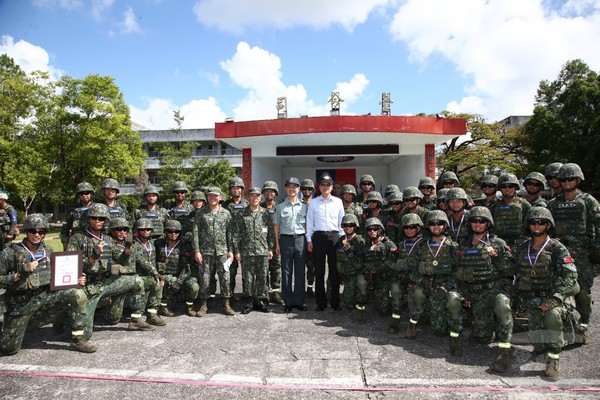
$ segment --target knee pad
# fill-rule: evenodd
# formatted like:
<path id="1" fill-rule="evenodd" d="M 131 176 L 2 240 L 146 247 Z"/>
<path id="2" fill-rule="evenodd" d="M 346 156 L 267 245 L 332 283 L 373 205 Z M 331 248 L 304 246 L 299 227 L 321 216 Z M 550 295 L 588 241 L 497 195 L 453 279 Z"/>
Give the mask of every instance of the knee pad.
<path id="1" fill-rule="evenodd" d="M 511 303 L 510 298 L 503 294 L 499 294 L 495 296 L 494 307 L 494 312 L 501 321 L 505 321 L 513 317 L 512 316 Z"/>
<path id="2" fill-rule="evenodd" d="M 462 310 L 462 297 L 458 293 L 454 291 L 450 291 L 446 298 L 446 308 L 451 315 L 456 316 L 461 314 Z"/>
<path id="3" fill-rule="evenodd" d="M 356 282 L 356 286 L 359 291 L 363 294 L 367 292 L 368 284 L 364 276 L 362 275 L 358 275 Z"/>
<path id="4" fill-rule="evenodd" d="M 550 310 L 549 310 L 544 313 L 544 327 L 549 330 L 556 331 L 562 331 L 563 326 L 562 317 L 559 307 L 556 307 Z"/>
<path id="5" fill-rule="evenodd" d="M 402 291 L 400 285 L 397 283 L 393 283 L 391 286 L 390 290 L 391 294 L 391 297 L 396 299 L 401 297 L 402 295 Z"/>
<path id="6" fill-rule="evenodd" d="M 135 279 L 135 293 L 142 293 L 144 290 L 144 282 L 142 278 L 138 276 L 136 276 Z"/>

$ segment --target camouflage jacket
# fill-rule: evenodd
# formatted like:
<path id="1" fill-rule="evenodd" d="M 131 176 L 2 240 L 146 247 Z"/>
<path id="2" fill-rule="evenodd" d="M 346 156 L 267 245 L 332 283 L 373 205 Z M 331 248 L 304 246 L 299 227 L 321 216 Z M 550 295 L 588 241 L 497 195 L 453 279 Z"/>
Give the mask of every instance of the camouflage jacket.
<path id="1" fill-rule="evenodd" d="M 8 297 L 12 294 L 28 290 L 35 290 L 41 287 L 50 285 L 51 277 L 50 261 L 53 249 L 42 241 L 37 250 L 30 252 L 25 246 L 23 241 L 18 243 L 10 243 L 0 255 L 0 288 L 6 288 Z M 37 262 L 37 266 L 33 271 L 29 271 L 30 262 Z M 17 273 L 19 274 L 19 280 L 15 283 L 14 278 Z"/>
<path id="2" fill-rule="evenodd" d="M 351 276 L 362 272 L 364 268 L 363 260 L 362 256 L 364 251 L 365 241 L 363 236 L 356 234 L 353 238 L 348 241 L 345 235 L 341 236 L 336 244 L 338 270 L 342 273 Z M 347 248 L 343 248 L 345 243 L 347 243 Z"/>
<path id="3" fill-rule="evenodd" d="M 582 238 L 586 238 L 583 246 L 590 246 L 598 251 L 600 248 L 600 204 L 594 197 L 589 194 L 582 192 L 578 192 L 575 198 L 570 201 L 565 199 L 564 194 L 561 194 L 556 197 L 548 204 L 548 208 L 551 212 L 555 221 L 556 236 L 568 247 L 577 242 L 581 242 Z"/>
<path id="4" fill-rule="evenodd" d="M 127 264 L 127 260 L 122 257 L 125 257 L 115 244 L 113 239 L 108 235 L 103 234 L 99 237 L 93 236 L 87 228 L 84 232 L 77 232 L 69 239 L 67 251 L 81 251 L 82 255 L 83 271 L 86 275 L 86 283 L 93 283 L 100 281 L 107 277 L 111 270 L 113 262 L 123 265 Z M 102 251 L 99 258 L 92 257 L 94 250 L 101 243 L 103 244 Z"/>
<path id="5" fill-rule="evenodd" d="M 132 249 L 133 249 L 136 265 L 136 271 L 138 275 L 143 276 L 156 276 L 159 274 L 156 265 L 156 249 L 152 240 L 151 240 L 146 244 L 142 243 L 137 237 L 133 243 Z"/>
<path id="6" fill-rule="evenodd" d="M 399 214 L 389 210 L 383 212 L 380 216 L 380 220 L 384 226 L 385 230 L 385 235 L 391 240 L 395 243 L 399 243 L 402 237 L 401 220 L 403 215 L 401 211 Z"/>
<path id="7" fill-rule="evenodd" d="M 162 275 L 172 275 L 180 285 L 194 274 L 196 265 L 191 247 L 191 243 L 180 235 L 180 239 L 173 248 L 168 248 L 166 237 L 162 237 L 155 240 L 154 244 L 156 251 L 156 264 L 158 272 Z"/>
<path id="8" fill-rule="evenodd" d="M 384 236 L 380 243 L 374 244 L 370 238 L 365 239 L 365 241 L 362 253 L 362 257 L 365 271 L 381 274 L 385 274 L 391 270 L 396 263 L 398 251 L 395 243 Z"/>
<path id="9" fill-rule="evenodd" d="M 455 265 L 454 276 L 460 282 L 468 284 L 501 283 L 507 279 L 512 283 L 514 274 L 514 266 L 512 254 L 505 241 L 493 234 L 487 234 L 483 241 L 473 245 L 473 236 L 469 235 L 459 243 L 458 247 L 455 254 Z M 490 251 L 495 251 L 498 255 L 491 257 Z"/>
<path id="10" fill-rule="evenodd" d="M 17 218 L 17 213 L 13 206 L 9 204 L 4 208 L 0 208 L 0 234 L 3 236 L 8 234 L 14 236 L 16 232 Z"/>
<path id="11" fill-rule="evenodd" d="M 234 213 L 232 219 L 233 245 L 233 252 L 240 253 L 244 256 L 267 256 L 269 251 L 274 251 L 275 247 L 275 239 L 272 218 L 265 208 L 259 207 L 257 211 L 253 211 L 248 207 L 240 211 Z"/>
<path id="12" fill-rule="evenodd" d="M 453 276 L 454 270 L 454 258 L 458 244 L 447 236 L 444 241 L 434 242 L 426 236 L 414 251 L 416 256 L 409 258 L 408 263 L 409 277 L 411 281 L 423 287 L 428 287 L 435 279 L 436 285 L 443 284 L 452 287 L 456 287 L 456 283 Z"/>
<path id="13" fill-rule="evenodd" d="M 197 211 L 195 217 L 195 222 L 193 230 L 193 239 L 192 244 L 194 253 L 199 252 L 204 255 L 221 256 L 233 251 L 233 237 L 231 223 L 231 213 L 226 208 L 220 207 L 213 213 L 207 204 Z"/>
<path id="14" fill-rule="evenodd" d="M 68 242 L 69 238 L 76 232 L 85 230 L 87 226 L 87 217 L 86 213 L 90 206 L 81 206 L 81 205 L 72 209 L 67 215 L 65 224 L 61 228 L 60 236 L 61 242 Z"/>
<path id="15" fill-rule="evenodd" d="M 152 237 L 158 237 L 164 235 L 164 227 L 166 222 L 169 218 L 168 211 L 164 208 L 160 206 L 156 206 L 154 210 L 149 210 L 144 206 L 134 210 L 134 223 L 142 218 L 146 218 L 151 220 L 154 228 L 152 232 Z"/>
<path id="16" fill-rule="evenodd" d="M 178 206 L 174 205 L 168 212 L 169 218 L 179 221 L 182 227 L 182 231 L 181 235 L 184 236 L 187 232 L 192 232 L 193 228 L 193 217 L 195 213 L 195 209 L 193 205 L 187 201 L 183 202 L 182 206 Z"/>

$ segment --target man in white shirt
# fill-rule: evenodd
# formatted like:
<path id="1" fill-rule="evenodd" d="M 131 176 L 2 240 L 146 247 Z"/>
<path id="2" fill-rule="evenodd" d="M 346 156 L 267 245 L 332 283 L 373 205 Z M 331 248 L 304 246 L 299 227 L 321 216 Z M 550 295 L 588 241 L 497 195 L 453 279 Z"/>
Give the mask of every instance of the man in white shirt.
<path id="1" fill-rule="evenodd" d="M 315 266 L 315 288 L 317 311 L 323 311 L 327 306 L 327 297 L 325 289 L 325 264 L 327 259 L 329 281 L 331 286 L 331 297 L 329 303 L 334 310 L 340 310 L 339 283 L 335 245 L 342 234 L 341 221 L 345 214 L 342 199 L 332 196 L 333 180 L 329 173 L 324 173 L 319 180 L 319 188 L 321 192 L 321 196 L 315 198 L 310 202 L 308 207 L 306 228 L 307 250 L 313 253 Z"/>

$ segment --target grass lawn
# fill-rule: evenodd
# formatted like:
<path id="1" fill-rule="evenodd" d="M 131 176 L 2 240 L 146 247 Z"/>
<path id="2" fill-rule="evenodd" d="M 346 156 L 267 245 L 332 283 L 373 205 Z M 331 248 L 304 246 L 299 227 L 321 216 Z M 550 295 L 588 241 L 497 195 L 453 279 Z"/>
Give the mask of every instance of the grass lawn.
<path id="1" fill-rule="evenodd" d="M 53 226 L 51 224 L 50 229 L 46 235 L 44 242 L 48 245 L 53 248 L 53 250 L 57 252 L 62 251 L 62 244 L 60 240 L 60 231 L 61 227 Z M 16 241 L 19 242 L 25 237 L 24 231 L 17 237 Z"/>

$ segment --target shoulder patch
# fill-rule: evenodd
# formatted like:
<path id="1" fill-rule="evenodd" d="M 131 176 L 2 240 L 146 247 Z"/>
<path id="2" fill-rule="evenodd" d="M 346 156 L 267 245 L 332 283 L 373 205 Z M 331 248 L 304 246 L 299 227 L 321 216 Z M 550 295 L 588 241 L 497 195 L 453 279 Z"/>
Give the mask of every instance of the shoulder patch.
<path id="1" fill-rule="evenodd" d="M 574 261 L 572 257 L 565 257 L 564 259 L 563 257 L 563 262 L 566 263 L 573 263 Z"/>

